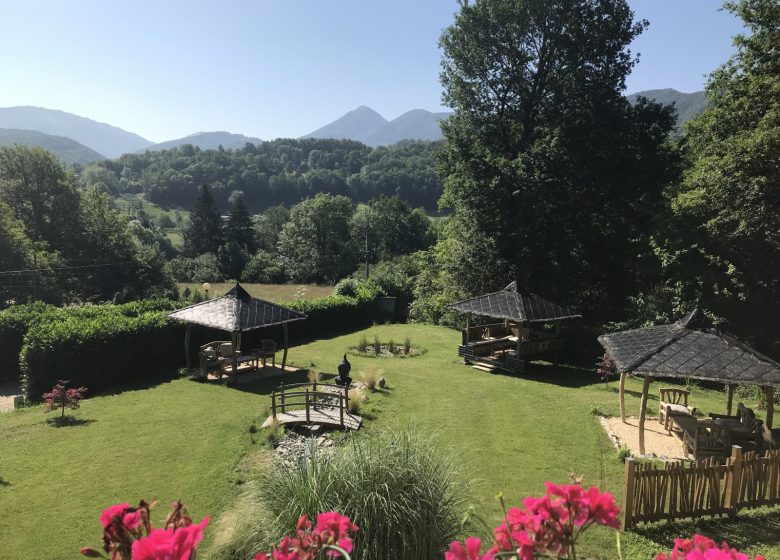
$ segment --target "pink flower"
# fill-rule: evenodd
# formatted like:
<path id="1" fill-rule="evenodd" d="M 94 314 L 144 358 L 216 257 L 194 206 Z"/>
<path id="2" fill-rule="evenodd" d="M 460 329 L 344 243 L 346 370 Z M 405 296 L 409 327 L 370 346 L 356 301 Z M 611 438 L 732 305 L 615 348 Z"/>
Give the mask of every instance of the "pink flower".
<path id="1" fill-rule="evenodd" d="M 317 517 L 317 522 L 314 532 L 318 536 L 322 545 L 336 545 L 343 549 L 348 553 L 352 553 L 353 543 L 348 535 L 348 531 L 357 531 L 360 529 L 351 522 L 349 518 L 336 512 L 319 513 Z M 327 550 L 327 556 L 339 556 L 339 552 L 332 550 Z"/>
<path id="2" fill-rule="evenodd" d="M 200 524 L 194 524 L 176 529 L 160 529 L 152 530 L 148 536 L 133 542 L 132 547 L 132 560 L 190 560 L 198 544 L 203 539 L 203 531 L 209 521 L 209 517 L 205 517 Z"/>
<path id="3" fill-rule="evenodd" d="M 479 555 L 481 547 L 481 539 L 474 537 L 468 537 L 465 542 L 465 548 L 457 541 L 453 541 L 450 546 L 450 550 L 445 553 L 445 560 L 488 560 L 488 558 L 492 558 L 492 553 L 490 556 L 486 555 L 482 557 Z"/>
<path id="4" fill-rule="evenodd" d="M 670 556 L 664 552 L 656 556 L 656 560 L 749 560 L 748 556 L 733 549 L 724 541 L 719 549 L 714 540 L 699 534 L 695 534 L 692 540 L 686 539 L 676 539 L 674 547 Z M 764 560 L 764 556 L 756 556 L 754 560 Z"/>

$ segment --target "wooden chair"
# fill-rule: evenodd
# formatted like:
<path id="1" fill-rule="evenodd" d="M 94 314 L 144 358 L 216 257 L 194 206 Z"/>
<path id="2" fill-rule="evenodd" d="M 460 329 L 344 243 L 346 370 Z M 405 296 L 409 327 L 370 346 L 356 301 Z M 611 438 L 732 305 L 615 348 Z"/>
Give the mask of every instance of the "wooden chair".
<path id="1" fill-rule="evenodd" d="M 696 408 L 688 405 L 688 399 L 690 391 L 682 389 L 672 388 L 661 388 L 659 391 L 659 423 L 663 424 L 665 429 L 669 432 L 670 426 L 670 417 L 676 415 L 681 415 L 692 416 Z"/>
<path id="2" fill-rule="evenodd" d="M 199 347 L 199 362 L 200 374 L 202 378 L 206 378 L 210 370 L 218 369 L 221 372 L 221 365 L 219 350 L 220 345 L 230 343 L 223 341 L 213 341 Z"/>
<path id="3" fill-rule="evenodd" d="M 738 403 L 736 416 L 732 416 L 710 413 L 709 415 L 712 419 L 713 424 L 728 431 L 735 444 L 743 445 L 747 444 L 759 447 L 763 444 L 764 439 L 764 430 L 763 421 L 756 418 L 754 411 L 746 406 L 742 403 Z"/>
<path id="4" fill-rule="evenodd" d="M 708 429 L 705 422 L 698 422 L 695 430 L 685 431 L 683 436 L 684 440 L 684 450 L 696 460 L 712 457 L 723 461 L 729 454 L 730 446 L 730 440 L 728 430 L 714 426 Z"/>
<path id="5" fill-rule="evenodd" d="M 266 367 L 266 360 L 271 357 L 272 361 L 272 366 L 275 367 L 275 356 L 277 349 L 277 345 L 275 341 L 271 339 L 262 339 L 260 343 L 260 348 L 254 349 L 253 353 L 258 360 L 262 360 L 263 367 Z"/>

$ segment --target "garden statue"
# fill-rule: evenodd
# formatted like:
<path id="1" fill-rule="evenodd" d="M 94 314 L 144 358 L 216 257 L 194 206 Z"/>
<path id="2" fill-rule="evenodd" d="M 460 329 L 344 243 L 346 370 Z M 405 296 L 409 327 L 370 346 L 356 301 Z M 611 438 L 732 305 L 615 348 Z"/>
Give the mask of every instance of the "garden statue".
<path id="1" fill-rule="evenodd" d="M 337 385 L 348 387 L 351 383 L 352 379 L 348 376 L 351 370 L 351 365 L 347 359 L 346 354 L 344 354 L 342 361 L 338 364 L 338 368 L 339 376 L 334 380 Z"/>

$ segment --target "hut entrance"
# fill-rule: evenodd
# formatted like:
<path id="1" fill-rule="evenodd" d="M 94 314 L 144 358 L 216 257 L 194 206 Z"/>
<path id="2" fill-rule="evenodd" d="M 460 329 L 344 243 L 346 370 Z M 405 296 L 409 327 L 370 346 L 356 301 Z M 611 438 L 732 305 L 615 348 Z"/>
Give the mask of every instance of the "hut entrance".
<path id="1" fill-rule="evenodd" d="M 533 357 L 551 353 L 557 363 L 557 351 L 563 348 L 564 342 L 560 329 L 561 323 L 566 320 L 580 318 L 581 315 L 532 293 L 518 289 L 515 281 L 502 290 L 455 303 L 447 306 L 466 315 L 466 324 L 462 332 L 462 341 L 458 348 L 458 355 L 463 357 L 464 362 L 488 371 L 499 370 L 520 374 L 524 369 L 525 361 Z M 472 319 L 476 316 L 502 320 L 500 322 L 472 326 Z"/>

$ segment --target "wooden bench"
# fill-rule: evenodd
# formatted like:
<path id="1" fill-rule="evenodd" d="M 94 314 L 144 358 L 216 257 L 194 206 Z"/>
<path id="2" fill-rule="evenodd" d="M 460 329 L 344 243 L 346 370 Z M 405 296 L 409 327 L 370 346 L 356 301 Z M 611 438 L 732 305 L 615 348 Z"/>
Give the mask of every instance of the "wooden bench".
<path id="1" fill-rule="evenodd" d="M 715 426 L 707 427 L 708 421 L 697 421 L 695 428 L 686 429 L 683 433 L 683 445 L 684 451 L 696 460 L 712 457 L 723 461 L 729 455 L 730 447 L 730 439 L 727 430 Z"/>
<path id="2" fill-rule="evenodd" d="M 672 388 L 661 388 L 659 391 L 659 423 L 663 424 L 666 430 L 670 432 L 670 423 L 672 418 L 679 415 L 684 416 L 693 416 L 695 408 L 688 405 L 688 399 L 690 391 L 682 389 Z"/>
<path id="3" fill-rule="evenodd" d="M 736 416 L 732 416 L 710 413 L 711 418 L 714 426 L 727 430 L 732 442 L 738 445 L 742 445 L 746 444 L 750 445 L 761 446 L 764 440 L 763 433 L 763 421 L 756 418 L 754 411 L 746 406 L 742 403 L 738 403 Z"/>

